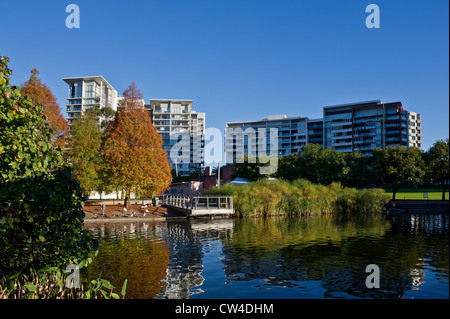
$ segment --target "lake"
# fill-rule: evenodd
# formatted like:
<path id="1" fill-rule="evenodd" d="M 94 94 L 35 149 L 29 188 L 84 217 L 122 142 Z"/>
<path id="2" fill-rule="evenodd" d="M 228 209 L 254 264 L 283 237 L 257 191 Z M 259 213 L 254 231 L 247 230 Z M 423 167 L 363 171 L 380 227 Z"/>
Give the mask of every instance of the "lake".
<path id="1" fill-rule="evenodd" d="M 82 279 L 88 280 L 100 277 L 108 280 L 120 290 L 124 280 L 128 279 L 127 298 L 147 298 L 191 299 L 200 298 L 317 299 L 362 298 L 449 299 L 449 214 L 399 214 L 394 216 L 374 215 L 347 216 L 343 215 L 326 215 L 290 218 L 284 217 L 231 219 L 202 219 L 153 222 L 104 222 L 86 223 L 85 228 L 91 230 L 100 241 L 100 251 L 92 264 L 81 272 Z M 372 273 L 365 268 L 373 263 L 379 270 L 379 288 L 369 289 L 366 285 L 366 278 Z"/>

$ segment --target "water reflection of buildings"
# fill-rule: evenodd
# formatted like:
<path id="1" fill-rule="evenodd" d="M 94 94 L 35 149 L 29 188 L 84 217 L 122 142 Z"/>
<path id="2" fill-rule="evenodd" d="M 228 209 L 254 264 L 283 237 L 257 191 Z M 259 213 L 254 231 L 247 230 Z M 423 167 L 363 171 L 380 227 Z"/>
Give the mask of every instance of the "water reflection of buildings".
<path id="1" fill-rule="evenodd" d="M 142 238 L 152 238 L 161 234 L 163 230 L 163 223 L 159 222 L 130 222 L 124 223 L 120 222 L 116 223 L 106 222 L 101 223 L 98 222 L 94 223 L 90 223 L 85 225 L 85 229 L 89 230 L 95 237 L 99 238 L 106 238 L 111 239 L 121 237 L 133 237 L 137 235 Z"/>
<path id="2" fill-rule="evenodd" d="M 206 221 L 198 220 L 196 221 L 187 221 L 167 222 L 163 237 L 165 241 L 169 243 L 171 253 L 169 265 L 166 272 L 166 276 L 164 280 L 165 285 L 157 298 L 180 299 L 185 299 L 195 294 L 202 293 L 201 287 L 204 281 L 202 274 L 203 268 L 203 264 L 202 259 L 204 255 L 203 248 L 205 241 L 215 237 L 219 238 L 231 235 L 233 224 L 232 220 L 219 220 L 212 222 L 208 220 Z"/>
<path id="3" fill-rule="evenodd" d="M 413 234 L 418 234 L 427 236 L 438 235 L 448 235 L 449 229 L 449 214 L 442 214 L 422 213 L 420 214 L 404 214 L 396 216 L 398 225 L 400 226 L 403 231 L 408 231 Z"/>
<path id="4" fill-rule="evenodd" d="M 150 241 L 156 240 L 166 243 L 166 249 L 170 250 L 169 262 L 163 282 L 163 287 L 156 298 L 180 299 L 185 299 L 195 294 L 202 293 L 201 287 L 204 281 L 202 274 L 204 268 L 202 259 L 204 255 L 203 249 L 212 237 L 219 240 L 231 237 L 233 225 L 233 220 L 229 219 L 219 219 L 214 221 L 206 220 L 185 220 L 162 222 L 143 222 L 111 223 L 96 223 L 88 224 L 84 227 L 91 231 L 96 237 L 106 241 L 113 241 L 119 238 L 134 239 L 132 238 L 146 239 Z M 110 265 L 113 268 L 118 265 Z M 146 278 L 142 278 L 144 282 Z"/>
<path id="5" fill-rule="evenodd" d="M 170 255 L 170 260 L 164 280 L 165 285 L 158 297 L 173 299 L 183 299 L 191 297 L 189 296 L 203 291 L 199 288 L 203 283 L 204 279 L 201 275 L 203 270 L 202 257 L 202 244 L 192 229 L 187 221 L 182 221 L 178 222 L 167 222 L 163 236 L 164 240 L 169 243 Z"/>

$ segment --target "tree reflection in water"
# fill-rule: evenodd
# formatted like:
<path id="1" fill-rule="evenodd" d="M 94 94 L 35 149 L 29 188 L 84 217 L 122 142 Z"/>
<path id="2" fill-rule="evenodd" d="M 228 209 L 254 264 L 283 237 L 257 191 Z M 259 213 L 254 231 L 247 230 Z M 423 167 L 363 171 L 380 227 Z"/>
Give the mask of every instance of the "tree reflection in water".
<path id="1" fill-rule="evenodd" d="M 448 284 L 448 214 L 412 215 L 407 214 L 388 220 L 382 215 L 369 215 L 353 216 L 333 215 L 299 218 L 245 219 L 236 224 L 232 239 L 223 248 L 226 275 L 230 281 L 265 279 L 264 283 L 257 288 L 278 286 L 287 287 L 299 286 L 308 281 L 319 281 L 321 287 L 325 289 L 324 297 L 343 298 L 403 298 L 405 291 L 420 289 L 424 282 L 425 268 L 424 260 L 432 256 L 432 262 L 427 261 L 428 265 L 441 270 L 441 279 Z M 364 283 L 368 274 L 365 270 L 368 264 L 376 264 L 381 268 L 380 281 L 381 289 L 368 289 Z M 412 226 L 410 222 L 418 219 L 425 222 L 417 222 Z M 300 297 L 295 292 L 289 298 Z M 415 234 L 410 236 L 411 228 Z"/>
<path id="2" fill-rule="evenodd" d="M 101 277 L 110 280 L 119 288 L 124 279 L 129 279 L 127 298 L 257 298 L 261 296 L 273 298 L 417 298 L 433 296 L 439 298 L 448 298 L 448 214 L 402 214 L 389 218 L 379 215 L 346 216 L 342 215 L 329 215 L 295 218 L 260 218 L 209 220 L 185 220 L 154 223 L 121 223 L 88 224 L 87 228 L 92 230 L 101 241 L 100 253 L 88 270 L 91 279 L 101 273 Z M 381 268 L 380 289 L 368 289 L 364 284 L 368 275 L 365 271 L 367 264 L 376 264 Z M 432 277 L 433 289 L 424 286 Z"/>

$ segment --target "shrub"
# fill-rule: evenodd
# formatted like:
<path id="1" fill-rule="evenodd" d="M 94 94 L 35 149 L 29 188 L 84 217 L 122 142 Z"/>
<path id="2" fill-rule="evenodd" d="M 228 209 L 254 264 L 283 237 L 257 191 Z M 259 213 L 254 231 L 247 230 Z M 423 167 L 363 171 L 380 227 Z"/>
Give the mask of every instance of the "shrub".
<path id="1" fill-rule="evenodd" d="M 0 272 L 5 276 L 19 273 L 28 274 L 45 266 L 63 266 L 76 259 L 80 260 L 87 257 L 96 247 L 96 242 L 88 232 L 82 229 L 84 216 L 82 209 L 81 190 L 77 181 L 72 178 L 71 168 L 64 160 L 60 149 L 52 146 L 52 130 L 43 115 L 42 105 L 35 104 L 29 99 L 22 96 L 19 88 L 10 85 L 9 77 L 12 72 L 7 66 L 8 58 L 0 56 L 0 259 Z"/>

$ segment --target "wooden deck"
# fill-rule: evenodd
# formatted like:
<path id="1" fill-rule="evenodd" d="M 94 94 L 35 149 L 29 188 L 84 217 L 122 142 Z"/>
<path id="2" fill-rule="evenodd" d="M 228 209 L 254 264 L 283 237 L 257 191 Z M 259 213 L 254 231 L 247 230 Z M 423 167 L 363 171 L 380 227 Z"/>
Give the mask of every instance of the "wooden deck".
<path id="1" fill-rule="evenodd" d="M 233 204 L 233 198 L 230 196 L 195 196 L 191 197 L 189 196 L 169 195 L 160 196 L 161 205 L 178 211 L 184 213 L 187 217 L 223 215 L 230 215 L 234 213 Z"/>

